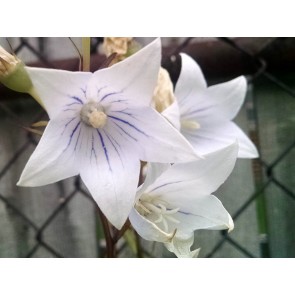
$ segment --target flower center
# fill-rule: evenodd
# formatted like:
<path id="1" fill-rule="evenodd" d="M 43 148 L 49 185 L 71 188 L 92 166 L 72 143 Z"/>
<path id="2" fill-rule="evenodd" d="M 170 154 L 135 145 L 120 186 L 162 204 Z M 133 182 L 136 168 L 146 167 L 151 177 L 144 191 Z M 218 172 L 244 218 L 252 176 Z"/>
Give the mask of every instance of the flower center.
<path id="1" fill-rule="evenodd" d="M 105 114 L 102 106 L 95 102 L 91 101 L 83 106 L 80 112 L 80 115 L 81 119 L 85 124 L 94 128 L 99 128 L 103 127 L 106 123 L 107 119 L 107 115 Z"/>
<path id="2" fill-rule="evenodd" d="M 188 129 L 193 131 L 194 130 L 200 129 L 201 126 L 200 125 L 197 121 L 189 120 L 182 120 L 181 123 L 181 128 L 183 128 Z"/>
<path id="3" fill-rule="evenodd" d="M 143 197 L 137 201 L 135 205 L 135 209 L 142 215 L 146 217 L 154 223 L 158 224 L 163 226 L 163 230 L 168 233 L 169 228 L 168 223 L 171 222 L 176 224 L 180 223 L 173 215 L 179 211 L 179 208 L 169 209 L 167 207 L 168 204 L 164 201 L 159 199 L 159 198 L 152 197 L 145 195 L 143 195 Z"/>

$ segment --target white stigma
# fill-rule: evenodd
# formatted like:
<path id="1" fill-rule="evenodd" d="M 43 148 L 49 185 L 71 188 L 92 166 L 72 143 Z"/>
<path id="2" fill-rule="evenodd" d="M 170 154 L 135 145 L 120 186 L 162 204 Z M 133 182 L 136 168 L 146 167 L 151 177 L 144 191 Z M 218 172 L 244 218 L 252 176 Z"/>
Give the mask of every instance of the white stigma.
<path id="1" fill-rule="evenodd" d="M 99 128 L 103 127 L 106 123 L 107 119 L 107 115 L 104 112 L 102 106 L 95 102 L 91 101 L 83 106 L 81 110 L 80 115 L 81 119 L 85 124 L 94 128 Z"/>

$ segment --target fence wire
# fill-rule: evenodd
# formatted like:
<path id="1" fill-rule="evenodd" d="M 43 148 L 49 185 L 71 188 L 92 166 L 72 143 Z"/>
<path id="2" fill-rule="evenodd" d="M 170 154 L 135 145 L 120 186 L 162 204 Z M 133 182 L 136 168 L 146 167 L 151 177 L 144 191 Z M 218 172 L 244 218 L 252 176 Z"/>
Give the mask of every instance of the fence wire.
<path id="1" fill-rule="evenodd" d="M 72 200 L 79 194 L 88 199 L 93 200 L 92 198 L 81 186 L 79 178 L 77 176 L 71 191 L 63 198 L 61 202 L 54 207 L 42 224 L 38 225 L 31 216 L 26 215 L 19 206 L 15 206 L 8 196 L 0 194 L 0 201 L 5 205 L 7 209 L 14 213 L 15 218 L 20 218 L 24 226 L 33 230 L 35 243 L 25 254 L 24 257 L 34 257 L 35 253 L 41 248 L 45 248 L 54 257 L 64 257 L 55 247 L 46 241 L 45 231 L 57 217 L 61 211 L 65 210 Z M 291 188 L 276 177 L 275 168 L 288 156 L 295 146 L 295 138 L 290 138 L 290 144 L 276 154 L 275 158 L 271 163 L 267 163 L 263 158 L 253 160 L 253 174 L 255 179 L 262 179 L 256 187 L 256 191 L 248 197 L 232 215 L 234 222 L 238 221 L 250 205 L 262 199 L 267 198 L 265 193 L 266 189 L 273 185 L 283 192 L 283 196 L 295 201 L 295 195 Z M 253 72 L 248 76 L 248 84 L 254 86 L 259 77 L 263 77 L 271 83 L 278 87 L 284 92 L 295 98 L 295 92 L 283 81 L 268 71 L 268 60 L 261 57 L 263 51 L 270 48 L 280 42 L 279 38 L 273 38 L 264 46 L 254 54 L 236 42 L 235 39 L 223 38 L 219 38 L 217 41 L 231 47 L 236 52 L 244 58 L 246 63 L 253 65 Z M 4 178 L 9 172 L 18 159 L 32 146 L 36 146 L 37 142 L 34 135 L 29 131 L 25 131 L 27 134 L 25 142 L 14 152 L 13 156 L 0 166 L 0 185 L 4 183 Z M 53 64 L 47 57 L 44 48 L 44 38 L 37 38 L 37 47 L 31 45 L 28 39 L 24 38 L 19 38 L 19 45 L 12 50 L 17 54 L 24 50 L 27 50 L 37 57 L 40 62 L 48 67 L 54 68 Z M 256 255 L 246 248 L 246 247 L 229 236 L 227 232 L 221 231 L 219 240 L 207 255 L 207 257 L 214 257 L 226 243 L 230 244 L 245 257 L 256 257 Z M 250 136 L 259 149 L 259 116 L 257 113 L 257 101 L 253 104 L 249 106 L 250 117 L 248 118 L 251 124 Z M 269 244 L 267 233 L 260 233 L 260 257 L 270 257 Z M 179 52 L 184 51 L 195 38 L 186 38 L 183 42 L 176 47 L 169 51 L 169 55 L 176 56 Z M 14 121 L 18 120 L 18 115 L 3 102 L 0 101 L 0 108 L 6 113 L 7 117 Z M 91 52 L 95 53 L 103 38 L 92 38 L 91 47 Z M 122 242 L 117 252 L 123 251 L 126 245 Z M 41 118 L 45 112 L 38 114 L 37 118 Z M 145 256 L 150 255 L 144 249 Z M 37 122 L 36 117 L 32 122 Z M 94 200 L 92 205 L 96 207 Z"/>

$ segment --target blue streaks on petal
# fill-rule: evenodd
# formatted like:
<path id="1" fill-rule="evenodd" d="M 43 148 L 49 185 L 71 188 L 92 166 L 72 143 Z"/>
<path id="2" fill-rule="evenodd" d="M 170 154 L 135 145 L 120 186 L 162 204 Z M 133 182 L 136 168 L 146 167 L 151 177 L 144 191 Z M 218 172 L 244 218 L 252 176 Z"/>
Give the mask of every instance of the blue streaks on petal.
<path id="1" fill-rule="evenodd" d="M 85 89 L 81 88 L 80 89 L 83 93 L 85 98 L 86 98 L 86 94 L 87 86 Z"/>
<path id="2" fill-rule="evenodd" d="M 103 86 L 103 87 L 97 89 L 97 94 L 98 96 L 101 91 L 102 90 L 106 88 L 107 88 L 107 86 Z"/>
<path id="3" fill-rule="evenodd" d="M 65 105 L 69 107 L 70 106 L 75 105 L 79 105 L 82 103 L 78 102 L 72 102 L 74 103 L 67 104 Z"/>
<path id="4" fill-rule="evenodd" d="M 124 165 L 120 154 L 114 143 L 115 142 L 118 146 L 120 149 L 121 147 L 115 139 L 109 134 L 104 130 L 103 131 L 104 133 L 108 139 L 115 150 L 120 160 L 123 167 L 124 167 Z"/>
<path id="5" fill-rule="evenodd" d="M 61 134 L 62 135 L 63 135 L 68 125 L 76 119 L 76 117 L 74 117 L 70 119 L 65 125 L 64 129 Z"/>
<path id="6" fill-rule="evenodd" d="M 120 100 L 116 100 L 109 102 L 112 103 L 121 103 L 128 104 L 128 100 L 124 99 L 118 99 Z"/>
<path id="7" fill-rule="evenodd" d="M 79 103 L 83 105 L 84 103 L 83 102 L 79 97 L 75 96 L 70 96 L 71 99 L 73 99 Z"/>
<path id="8" fill-rule="evenodd" d="M 70 145 L 72 141 L 73 137 L 81 123 L 80 120 L 76 125 L 71 134 L 70 137 L 67 147 L 64 149 L 64 151 L 67 150 L 67 149 Z"/>
<path id="9" fill-rule="evenodd" d="M 104 101 L 107 97 L 109 97 L 113 95 L 120 94 L 120 92 L 110 92 L 112 93 L 108 93 L 103 96 L 100 100 L 100 102 Z"/>
<path id="10" fill-rule="evenodd" d="M 136 119 L 132 113 L 128 112 L 125 111 L 129 108 L 126 108 L 122 110 L 112 111 L 111 112 L 115 113 L 119 113 L 125 115 L 127 115 L 135 119 Z"/>
<path id="11" fill-rule="evenodd" d="M 123 123 L 129 126 L 137 131 L 142 134 L 146 136 L 147 137 L 149 137 L 146 133 L 141 130 L 129 122 L 127 121 L 114 116 L 108 115 L 108 117 Z"/>
<path id="12" fill-rule="evenodd" d="M 177 213 L 180 213 L 186 215 L 195 215 L 187 212 L 181 211 L 177 211 Z"/>
<path id="13" fill-rule="evenodd" d="M 119 125 L 115 122 L 113 122 L 116 126 L 128 136 L 132 139 L 137 142 L 138 140 L 136 138 L 132 136 L 127 132 Z"/>
<path id="14" fill-rule="evenodd" d="M 94 137 L 92 132 L 91 150 L 91 156 L 90 157 L 92 158 L 93 153 L 97 162 L 97 157 L 96 152 L 94 146 Z"/>
<path id="15" fill-rule="evenodd" d="M 166 183 L 156 187 L 151 190 L 150 192 L 152 192 L 160 188 L 165 186 L 174 184 L 183 182 L 181 181 L 176 181 L 174 182 Z"/>
<path id="16" fill-rule="evenodd" d="M 101 144 L 103 148 L 106 159 L 107 160 L 110 171 L 112 171 L 110 164 L 108 153 L 107 148 L 106 148 L 104 140 L 101 134 L 97 128 L 96 130 L 99 136 L 101 143 Z"/>
<path id="17" fill-rule="evenodd" d="M 74 150 L 76 151 L 76 150 L 80 136 L 82 127 L 81 129 L 80 127 L 78 135 L 75 146 Z M 80 145 L 80 147 L 81 147 L 81 146 Z"/>

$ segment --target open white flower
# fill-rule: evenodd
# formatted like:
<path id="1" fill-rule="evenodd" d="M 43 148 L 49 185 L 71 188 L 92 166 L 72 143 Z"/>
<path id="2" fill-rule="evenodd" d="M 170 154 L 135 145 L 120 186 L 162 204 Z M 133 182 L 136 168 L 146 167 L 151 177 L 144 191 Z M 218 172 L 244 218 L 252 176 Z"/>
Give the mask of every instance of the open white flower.
<path id="1" fill-rule="evenodd" d="M 221 150 L 206 155 L 204 159 L 187 163 L 171 164 L 149 164 L 146 178 L 144 183 L 138 190 L 135 205 L 129 216 L 132 225 L 139 235 L 148 240 L 153 241 L 163 242 L 169 251 L 173 252 L 179 257 L 193 257 L 198 254 L 198 250 L 190 250 L 194 240 L 194 231 L 200 229 L 227 229 L 232 230 L 234 226 L 232 219 L 222 204 L 215 196 L 211 195 L 227 178 L 233 169 L 236 160 L 238 149 L 237 142 Z"/>
<path id="2" fill-rule="evenodd" d="M 121 228 L 128 216 L 134 202 L 139 177 L 140 165 L 140 160 L 166 163 L 188 161 L 198 158 L 188 141 L 159 114 L 150 107 L 153 91 L 155 86 L 160 65 L 161 51 L 161 44 L 159 38 L 142 50 L 114 66 L 91 73 L 34 68 L 26 68 L 35 88 L 43 102 L 50 118 L 49 123 L 36 149 L 29 160 L 17 185 L 26 186 L 39 186 L 49 184 L 79 174 L 102 211 L 114 226 Z"/>
<path id="3" fill-rule="evenodd" d="M 228 145 L 237 139 L 239 144 L 239 150 L 238 157 L 243 158 L 254 158 L 259 156 L 256 147 L 239 127 L 235 123 L 231 121 L 238 113 L 245 99 L 247 84 L 245 77 L 241 76 L 230 81 L 212 86 L 208 87 L 201 70 L 197 63 L 190 57 L 185 54 L 181 54 L 182 62 L 181 72 L 175 88 L 175 93 L 176 101 L 162 113 L 188 140 L 200 154 L 204 154 L 215 151 Z"/>

